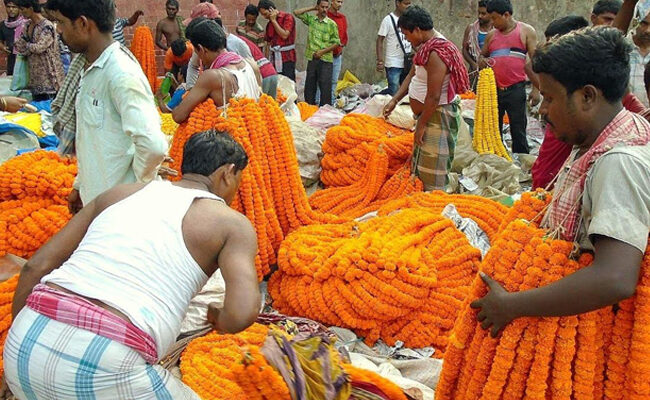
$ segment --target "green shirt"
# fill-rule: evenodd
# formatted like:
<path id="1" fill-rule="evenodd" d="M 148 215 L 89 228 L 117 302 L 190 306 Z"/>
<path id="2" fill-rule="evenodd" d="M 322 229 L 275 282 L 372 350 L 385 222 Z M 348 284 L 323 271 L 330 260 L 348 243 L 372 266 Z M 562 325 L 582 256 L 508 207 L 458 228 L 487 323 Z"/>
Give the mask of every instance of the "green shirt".
<path id="1" fill-rule="evenodd" d="M 330 47 L 335 44 L 340 44 L 340 40 L 339 36 L 338 27 L 335 21 L 327 17 L 322 20 L 319 19 L 314 15 L 306 13 L 296 17 L 298 18 L 309 27 L 309 32 L 306 51 L 305 55 L 308 60 L 312 60 L 314 52 Z M 333 61 L 333 53 L 332 51 L 322 56 L 321 60 L 332 63 Z"/>

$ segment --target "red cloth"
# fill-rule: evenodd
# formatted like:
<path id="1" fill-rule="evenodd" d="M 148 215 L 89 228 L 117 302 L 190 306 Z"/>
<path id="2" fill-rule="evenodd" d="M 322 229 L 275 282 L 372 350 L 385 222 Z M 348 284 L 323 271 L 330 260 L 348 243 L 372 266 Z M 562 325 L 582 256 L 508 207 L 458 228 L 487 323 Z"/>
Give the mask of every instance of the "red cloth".
<path id="1" fill-rule="evenodd" d="M 216 57 L 211 66 L 210 69 L 217 69 L 222 68 L 228 65 L 232 65 L 241 63 L 244 59 L 236 53 L 227 51 L 223 53 Z"/>
<path id="2" fill-rule="evenodd" d="M 250 50 L 252 54 L 253 58 L 257 63 L 260 70 L 260 73 L 263 79 L 277 74 L 276 70 L 270 62 L 264 55 L 258 46 L 253 42 L 247 38 L 240 35 L 236 35 L 246 43 Z"/>
<path id="3" fill-rule="evenodd" d="M 440 38 L 433 37 L 420 46 L 414 58 L 413 63 L 419 66 L 424 66 L 428 63 L 431 52 L 435 51 L 447 67 L 450 75 L 450 85 L 454 89 L 450 93 L 460 94 L 465 93 L 470 90 L 469 75 L 460 51 L 455 44 L 448 40 Z M 450 102 L 452 99 L 448 99 Z"/>
<path id="4" fill-rule="evenodd" d="M 634 113 L 641 114 L 646 109 L 645 105 L 641 102 L 637 96 L 632 93 L 628 93 L 622 100 L 623 106 L 629 111 Z"/>
<path id="5" fill-rule="evenodd" d="M 155 364 L 158 358 L 156 344 L 153 338 L 136 326 L 105 309 L 81 297 L 63 292 L 42 284 L 37 284 L 26 300 L 26 305 L 36 312 L 53 320 L 95 333 L 95 334 L 112 340 L 127 346 L 140 354 L 150 364 Z"/>
<path id="6" fill-rule="evenodd" d="M 188 41 L 186 44 L 187 48 L 186 52 L 182 56 L 178 57 L 174 55 L 171 48 L 168 49 L 165 56 L 164 64 L 164 68 L 167 72 L 172 69 L 174 65 L 182 67 L 188 64 L 192 56 L 193 52 L 193 46 Z"/>
<path id="7" fill-rule="evenodd" d="M 282 39 L 273 26 L 273 24 L 269 21 L 266 27 L 265 40 L 269 43 L 271 47 L 277 46 L 284 47 L 294 45 L 296 36 L 295 23 L 295 19 L 293 15 L 279 10 L 277 20 L 278 24 L 284 29 L 289 31 L 290 33 L 287 39 Z M 296 52 L 294 48 L 293 50 L 282 52 L 282 62 L 296 62 Z"/>
<path id="8" fill-rule="evenodd" d="M 533 165 L 531 170 L 533 181 L 533 190 L 539 188 L 545 188 L 551 183 L 562 167 L 571 153 L 572 146 L 557 139 L 554 135 L 549 125 L 546 125 L 545 136 L 539 151 L 539 156 Z M 553 188 L 551 186 L 549 190 Z"/>
<path id="9" fill-rule="evenodd" d="M 335 21 L 338 27 L 339 35 L 341 46 L 337 47 L 333 52 L 334 57 L 341 55 L 343 51 L 343 47 L 348 45 L 347 19 L 344 14 L 339 12 L 335 13 L 330 10 L 328 10 L 327 14 L 329 18 Z"/>

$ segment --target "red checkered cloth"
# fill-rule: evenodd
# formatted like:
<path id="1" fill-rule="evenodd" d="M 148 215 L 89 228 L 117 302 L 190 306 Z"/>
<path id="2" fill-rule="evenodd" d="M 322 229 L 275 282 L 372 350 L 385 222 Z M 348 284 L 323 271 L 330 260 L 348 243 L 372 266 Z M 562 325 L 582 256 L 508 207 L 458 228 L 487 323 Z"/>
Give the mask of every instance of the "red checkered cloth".
<path id="1" fill-rule="evenodd" d="M 640 116 L 623 109 L 616 116 L 604 129 L 590 149 L 572 164 L 567 172 L 561 172 L 555 187 L 554 196 L 544 220 L 544 227 L 552 231 L 558 230 L 563 240 L 575 241 L 581 221 L 581 202 L 587 175 L 597 159 L 613 148 L 618 145 L 635 146 L 644 145 L 650 142 L 650 123 Z"/>
<path id="2" fill-rule="evenodd" d="M 82 297 L 62 292 L 40 283 L 33 290 L 27 299 L 26 305 L 33 310 L 53 320 L 92 332 L 98 335 L 121 343 L 137 352 L 150 364 L 155 364 L 158 359 L 155 341 L 151 336 L 132 324 Z"/>
<path id="3" fill-rule="evenodd" d="M 453 42 L 442 38 L 433 37 L 419 47 L 413 60 L 414 65 L 425 66 L 428 62 L 432 52 L 436 53 L 447 67 L 450 77 L 450 84 L 454 90 L 448 93 L 452 97 L 447 99 L 450 103 L 456 94 L 463 94 L 470 90 L 469 75 L 460 51 Z"/>

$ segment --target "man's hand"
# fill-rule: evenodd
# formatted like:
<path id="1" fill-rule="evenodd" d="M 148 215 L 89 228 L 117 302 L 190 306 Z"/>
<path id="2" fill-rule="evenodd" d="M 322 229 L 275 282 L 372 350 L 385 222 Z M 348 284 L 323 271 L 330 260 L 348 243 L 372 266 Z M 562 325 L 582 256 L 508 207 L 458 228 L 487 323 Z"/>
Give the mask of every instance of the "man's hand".
<path id="1" fill-rule="evenodd" d="M 541 99 L 540 91 L 535 88 L 534 87 L 530 94 L 528 99 L 530 107 L 532 108 L 536 106 L 540 103 Z"/>
<path id="2" fill-rule="evenodd" d="M 423 140 L 425 132 L 425 128 L 418 125 L 415 132 L 414 137 L 414 143 L 419 146 L 421 146 L 424 144 Z"/>
<path id="3" fill-rule="evenodd" d="M 76 189 L 72 189 L 68 197 L 68 205 L 70 213 L 74 215 L 78 213 L 83 207 L 83 204 L 79 194 L 79 191 Z"/>
<path id="4" fill-rule="evenodd" d="M 279 12 L 277 9 L 273 8 L 274 9 L 271 9 L 269 13 L 269 17 L 271 21 L 277 21 L 277 18 L 279 14 Z"/>
<path id="5" fill-rule="evenodd" d="M 313 58 L 316 59 L 321 59 L 323 55 L 322 52 L 322 50 L 319 50 L 313 53 Z"/>
<path id="6" fill-rule="evenodd" d="M 27 100 L 22 98 L 9 96 L 4 97 L 4 99 L 6 103 L 6 107 L 5 111 L 13 113 L 17 112 L 25 106 L 28 102 Z"/>
<path id="7" fill-rule="evenodd" d="M 377 60 L 377 63 L 376 68 L 377 72 L 384 72 L 385 68 L 384 61 L 382 60 Z"/>
<path id="8" fill-rule="evenodd" d="M 382 114 L 383 114 L 384 119 L 387 119 L 396 107 L 397 103 L 397 102 L 393 97 L 386 105 L 383 110 Z"/>
<path id="9" fill-rule="evenodd" d="M 144 15 L 145 14 L 143 10 L 137 10 L 135 13 L 136 16 L 139 17 Z"/>
<path id="10" fill-rule="evenodd" d="M 508 296 L 511 294 L 505 290 L 502 286 L 487 275 L 481 272 L 480 275 L 485 284 L 489 287 L 489 293 L 484 297 L 471 303 L 471 307 L 475 309 L 480 309 L 477 318 L 484 330 L 490 329 L 492 338 L 496 337 L 503 328 L 509 323 L 516 318 L 508 304 Z"/>
<path id="11" fill-rule="evenodd" d="M 168 179 L 170 177 L 175 177 L 179 175 L 178 171 L 175 170 L 171 168 L 167 165 L 164 165 L 159 168 L 158 175 L 160 176 L 164 179 Z M 173 159 L 169 157 L 165 157 L 164 161 L 162 162 L 165 164 L 173 163 L 174 161 Z"/>

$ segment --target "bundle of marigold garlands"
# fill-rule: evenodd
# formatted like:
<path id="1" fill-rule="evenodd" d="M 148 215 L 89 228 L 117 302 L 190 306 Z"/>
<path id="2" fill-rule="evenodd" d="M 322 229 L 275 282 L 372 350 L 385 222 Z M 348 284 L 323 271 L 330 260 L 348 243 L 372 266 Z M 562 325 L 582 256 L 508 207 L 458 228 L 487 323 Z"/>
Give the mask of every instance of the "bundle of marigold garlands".
<path id="1" fill-rule="evenodd" d="M 154 42 L 151 30 L 146 26 L 138 26 L 135 30 L 130 50 L 139 62 L 142 69 L 149 82 L 152 91 L 155 93 L 157 80 L 157 67 L 156 63 Z"/>
<path id="2" fill-rule="evenodd" d="M 278 270 L 270 277 L 269 290 L 276 308 L 285 314 L 302 316 L 328 324 L 352 329 L 370 344 L 381 338 L 391 345 L 400 340 L 408 347 L 436 346 L 438 356 L 445 350 L 450 332 L 478 269 L 481 254 L 456 227 L 453 222 L 440 214 L 449 203 L 455 204 L 460 214 L 474 217 L 489 232 L 496 232 L 506 212 L 505 208 L 495 202 L 475 196 L 451 196 L 437 192 L 416 194 L 407 201 L 398 200 L 388 203 L 380 209 L 379 216 L 364 222 L 350 222 L 343 224 L 315 225 L 302 228 L 289 235 L 281 246 L 278 257 Z"/>
<path id="3" fill-rule="evenodd" d="M 182 163 L 184 145 L 193 134 L 214 128 L 230 133 L 244 148 L 249 158 L 249 164 L 243 172 L 241 184 L 237 195 L 232 205 L 235 209 L 245 214 L 255 227 L 258 240 L 258 254 L 256 264 L 259 280 L 270 273 L 270 265 L 275 264 L 277 251 L 284 237 L 290 232 L 305 225 L 324 223 L 339 223 L 347 220 L 330 214 L 325 214 L 312 210 L 301 182 L 297 157 L 291 130 L 277 102 L 268 96 L 264 96 L 257 102 L 250 99 L 231 100 L 225 113 L 217 111 L 211 99 L 196 107 L 187 121 L 180 125 L 174 137 L 170 151 L 170 156 L 175 162 L 170 166 L 179 171 Z"/>
<path id="4" fill-rule="evenodd" d="M 0 257 L 8 253 L 28 259 L 46 242 L 68 222 L 71 216 L 68 210 L 67 197 L 71 190 L 77 171 L 76 163 L 70 159 L 60 157 L 54 152 L 41 150 L 17 156 L 0 165 Z"/>
<path id="5" fill-rule="evenodd" d="M 460 315 L 450 336 L 441 378 L 435 395 L 439 399 L 650 399 L 650 256 L 647 250 L 642 265 L 640 279 L 635 296 L 622 302 L 614 309 L 610 307 L 581 315 L 556 318 L 522 318 L 511 322 L 495 340 L 478 325 L 476 311 L 469 307 L 470 302 L 485 295 L 487 290 L 479 277 L 475 279 Z M 547 285 L 591 264 L 592 256 L 588 253 L 572 259 L 573 243 L 551 238 L 546 231 L 538 228 L 539 219 L 550 196 L 542 192 L 525 195 L 504 220 L 503 228 L 481 265 L 481 270 L 503 284 L 508 291 L 521 291 Z"/>
<path id="6" fill-rule="evenodd" d="M 496 80 L 492 68 L 484 68 L 479 74 L 477 97 L 475 112 L 475 121 L 473 141 L 473 149 L 480 154 L 495 154 L 504 158 L 510 161 L 512 160 L 503 143 L 499 128 L 499 119 Z"/>
<path id="7" fill-rule="evenodd" d="M 270 329 L 267 325 L 255 324 L 243 332 L 233 335 L 220 335 L 214 332 L 191 342 L 181 357 L 180 369 L 182 374 L 182 380 L 204 400 L 249 400 L 253 399 L 264 400 L 291 400 L 295 388 L 290 389 L 282 375 L 265 357 L 263 351 Z M 341 390 L 333 399 L 346 400 L 350 398 L 363 398 L 355 396 L 355 387 L 367 390 L 371 387 L 378 398 L 389 400 L 406 400 L 406 396 L 396 385 L 373 372 L 357 368 L 333 355 L 332 360 L 336 360 L 336 365 L 331 363 L 325 371 L 331 372 L 342 369 L 345 373 L 345 390 Z M 288 341 L 292 335 L 282 332 L 277 334 L 284 336 Z M 321 376 L 309 376 L 308 380 L 319 380 Z M 315 398 L 316 393 L 308 393 L 308 398 Z M 289 379 L 301 380 L 292 376 Z M 280 328 L 271 328 L 278 332 Z"/>

